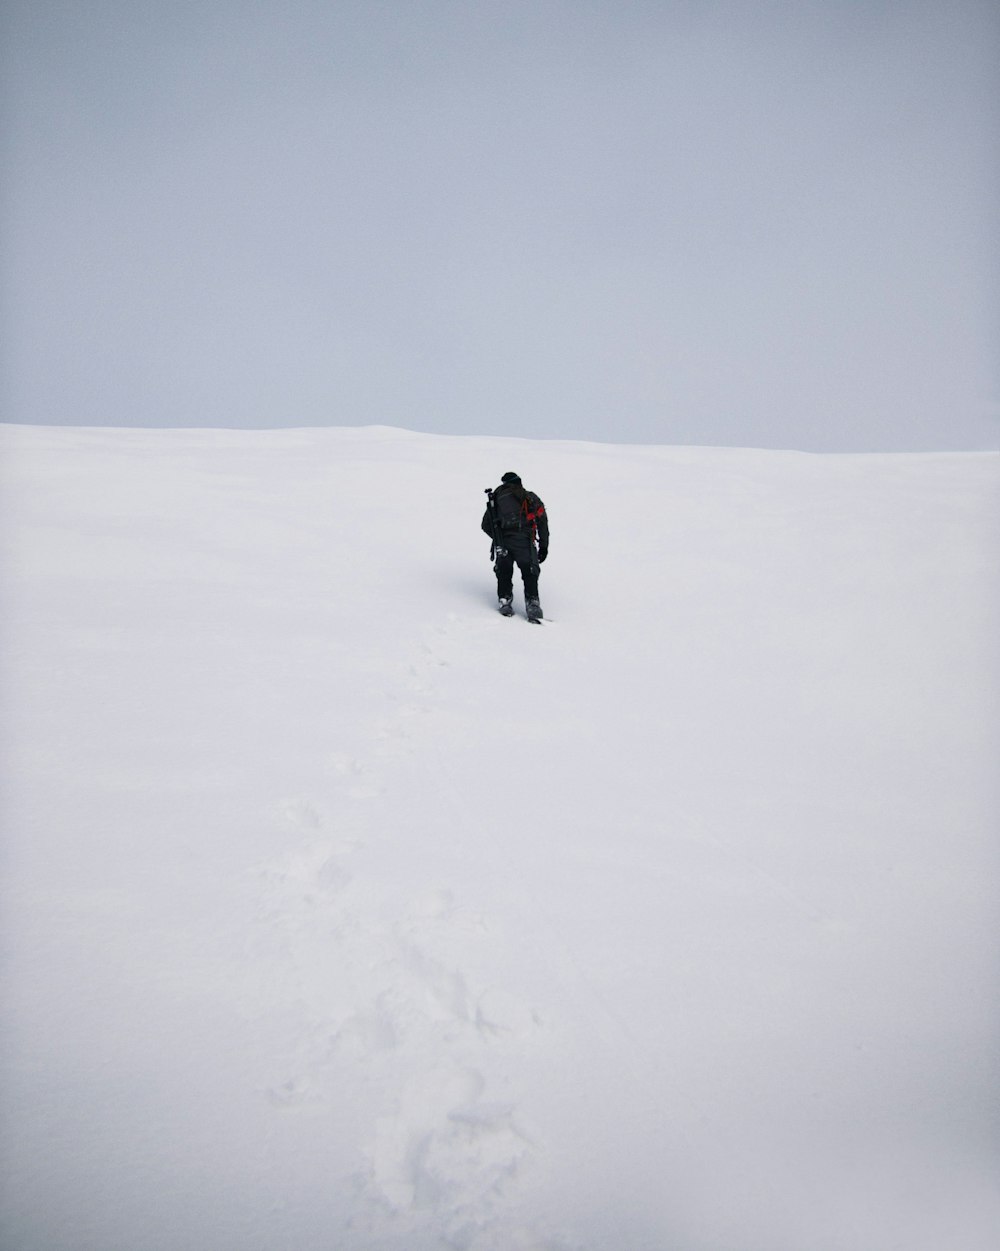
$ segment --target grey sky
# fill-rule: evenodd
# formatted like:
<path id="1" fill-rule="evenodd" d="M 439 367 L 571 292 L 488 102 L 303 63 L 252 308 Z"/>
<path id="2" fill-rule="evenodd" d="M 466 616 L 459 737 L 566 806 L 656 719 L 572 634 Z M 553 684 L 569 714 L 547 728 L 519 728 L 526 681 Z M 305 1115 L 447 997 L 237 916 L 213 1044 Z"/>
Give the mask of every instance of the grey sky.
<path id="1" fill-rule="evenodd" d="M 990 0 L 702 0 L 5 0 L 3 12 L 3 335 L 0 419 L 19 422 L 243 426 L 379 423 L 449 433 L 867 451 L 1000 446 L 998 195 L 1000 8 Z"/>

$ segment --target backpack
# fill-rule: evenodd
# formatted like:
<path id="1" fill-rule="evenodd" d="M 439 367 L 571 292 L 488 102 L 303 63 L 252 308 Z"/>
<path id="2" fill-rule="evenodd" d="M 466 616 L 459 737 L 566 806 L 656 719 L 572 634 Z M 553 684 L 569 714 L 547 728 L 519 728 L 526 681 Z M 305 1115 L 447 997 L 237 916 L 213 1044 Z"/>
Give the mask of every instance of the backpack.
<path id="1" fill-rule="evenodd" d="M 528 498 L 522 493 L 517 493 L 510 487 L 501 487 L 493 497 L 497 505 L 497 517 L 502 530 L 522 530 L 526 527 L 528 520 Z"/>
<path id="2" fill-rule="evenodd" d="M 517 492 L 509 487 L 502 487 L 496 492 L 494 497 L 501 530 L 509 532 L 526 530 L 533 534 L 536 532 L 536 517 L 542 513 L 540 502 L 529 492 Z"/>

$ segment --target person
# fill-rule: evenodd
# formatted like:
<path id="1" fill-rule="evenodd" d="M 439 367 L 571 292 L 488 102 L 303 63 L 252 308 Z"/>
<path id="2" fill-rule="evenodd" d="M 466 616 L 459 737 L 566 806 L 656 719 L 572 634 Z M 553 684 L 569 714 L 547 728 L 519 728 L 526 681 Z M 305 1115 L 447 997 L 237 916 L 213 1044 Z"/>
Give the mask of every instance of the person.
<path id="1" fill-rule="evenodd" d="M 499 610 L 505 616 L 513 615 L 513 570 L 516 563 L 520 571 L 524 588 L 526 615 L 530 621 L 541 621 L 543 617 L 538 590 L 540 565 L 547 558 L 549 545 L 549 523 L 544 504 L 536 494 L 525 489 L 518 473 L 506 472 L 493 494 L 482 521 L 482 530 L 494 539 L 494 509 L 496 520 L 496 533 L 499 540 L 494 550 Z"/>

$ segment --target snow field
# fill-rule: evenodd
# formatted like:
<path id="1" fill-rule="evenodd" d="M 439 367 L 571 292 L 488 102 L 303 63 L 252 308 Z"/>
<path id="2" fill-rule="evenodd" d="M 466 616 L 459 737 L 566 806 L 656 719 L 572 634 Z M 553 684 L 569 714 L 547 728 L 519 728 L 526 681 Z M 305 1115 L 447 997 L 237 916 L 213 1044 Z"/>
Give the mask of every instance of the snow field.
<path id="1" fill-rule="evenodd" d="M 261 433 L 39 429 L 0 428 L 3 528 L 3 1007 L 4 1191 L 0 1242 L 18 1251 L 200 1247 L 359 1251 L 841 1251 L 897 1246 L 988 1251 L 1000 1236 L 996 1118 L 997 456 L 848 457 L 432 437 L 383 428 Z M 548 504 L 554 537 L 541 584 L 546 626 L 498 618 L 481 518 L 484 488 L 513 468 Z"/>

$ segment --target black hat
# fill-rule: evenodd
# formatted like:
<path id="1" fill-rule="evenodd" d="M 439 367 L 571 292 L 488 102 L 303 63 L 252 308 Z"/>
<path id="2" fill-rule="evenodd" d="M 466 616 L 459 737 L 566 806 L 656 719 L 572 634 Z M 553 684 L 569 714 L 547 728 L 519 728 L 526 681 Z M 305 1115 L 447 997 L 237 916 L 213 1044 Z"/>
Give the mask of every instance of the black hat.
<path id="1" fill-rule="evenodd" d="M 508 472 L 503 474 L 501 481 L 505 484 L 521 484 L 521 480 L 520 476 L 513 472 Z"/>

